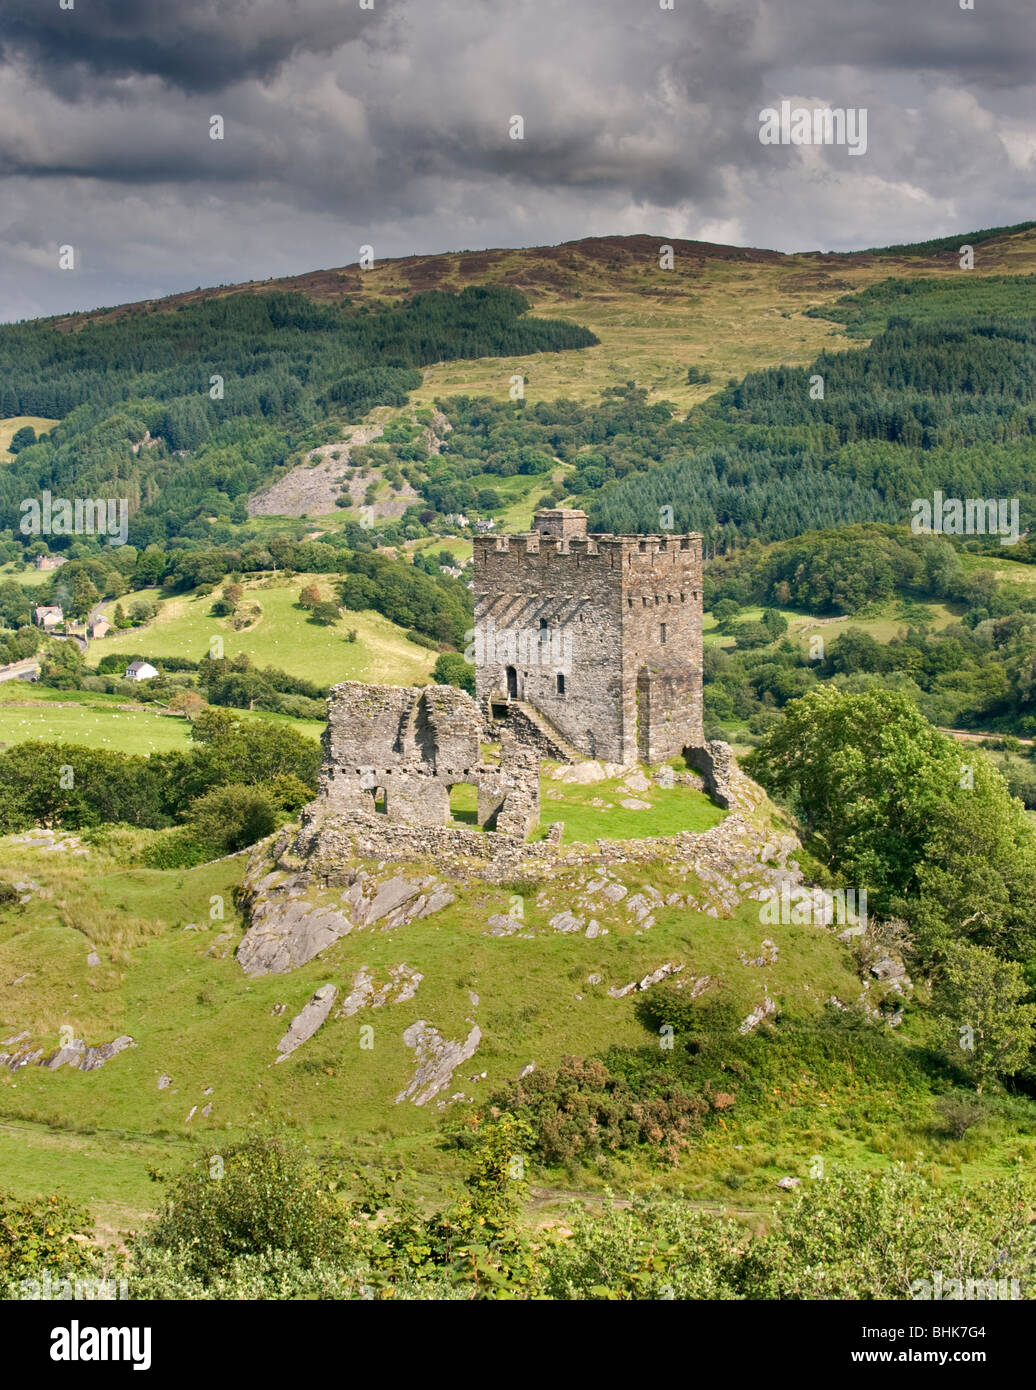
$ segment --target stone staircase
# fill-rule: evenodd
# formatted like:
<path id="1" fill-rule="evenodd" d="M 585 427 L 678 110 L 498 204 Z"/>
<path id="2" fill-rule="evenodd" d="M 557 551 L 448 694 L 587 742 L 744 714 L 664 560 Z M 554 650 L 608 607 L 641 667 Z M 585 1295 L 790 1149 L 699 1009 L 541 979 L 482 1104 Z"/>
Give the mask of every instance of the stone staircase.
<path id="1" fill-rule="evenodd" d="M 519 740 L 536 748 L 545 759 L 566 763 L 575 763 L 583 760 L 583 756 L 559 729 L 544 715 L 525 702 L 512 698 L 508 702 L 508 726 Z"/>

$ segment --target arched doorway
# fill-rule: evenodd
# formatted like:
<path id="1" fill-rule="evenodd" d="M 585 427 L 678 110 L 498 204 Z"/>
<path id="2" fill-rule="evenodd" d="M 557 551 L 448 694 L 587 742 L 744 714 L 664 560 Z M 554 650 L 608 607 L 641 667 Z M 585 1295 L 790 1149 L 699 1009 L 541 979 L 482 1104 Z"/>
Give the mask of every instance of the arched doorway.
<path id="1" fill-rule="evenodd" d="M 506 670 L 507 695 L 509 699 L 516 699 L 518 694 L 517 675 L 516 667 L 508 666 Z"/>

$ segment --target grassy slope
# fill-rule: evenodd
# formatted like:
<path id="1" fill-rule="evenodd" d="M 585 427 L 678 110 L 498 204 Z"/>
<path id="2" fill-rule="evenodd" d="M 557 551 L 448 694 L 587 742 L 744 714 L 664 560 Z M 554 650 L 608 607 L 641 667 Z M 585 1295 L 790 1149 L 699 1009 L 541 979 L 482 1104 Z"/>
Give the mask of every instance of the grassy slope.
<path id="1" fill-rule="evenodd" d="M 727 976 L 748 1011 L 762 996 L 760 971 L 739 964 L 738 951 L 756 954 L 763 935 L 777 940 L 782 956 L 764 982 L 773 996 L 801 1005 L 811 997 L 854 991 L 843 949 L 833 936 L 807 927 L 761 928 L 751 905 L 728 922 L 676 909 L 661 910 L 653 929 L 639 936 L 618 912 L 600 914 L 610 933 L 594 940 L 551 932 L 548 920 L 569 899 L 563 887 L 551 891 L 556 906 L 538 906 L 531 891 L 525 897 L 524 939 L 486 936 L 486 917 L 511 905 L 505 890 L 467 889 L 445 912 L 397 931 L 356 933 L 290 976 L 247 980 L 234 959 L 206 954 L 232 917 L 231 888 L 242 872 L 240 859 L 179 873 L 118 869 L 95 850 L 91 860 L 36 852 L 26 871 L 23 847 L 0 843 L 0 875 L 28 871 L 44 890 L 25 908 L 0 919 L 0 1014 L 0 1037 L 25 1029 L 54 1047 L 63 1024 L 94 1043 L 127 1031 L 139 1044 L 96 1072 L 0 1071 L 0 1107 L 7 1123 L 36 1122 L 69 1129 L 67 1150 L 79 1153 L 84 1139 L 120 1154 L 120 1177 L 110 1185 L 100 1171 L 77 1162 L 48 1169 L 60 1185 L 90 1199 L 146 1201 L 145 1158 L 157 1149 L 180 1153 L 191 1135 L 211 1137 L 269 1114 L 294 1124 L 323 1144 L 340 1143 L 360 1160 L 370 1148 L 395 1153 L 434 1183 L 450 1172 L 453 1162 L 432 1144 L 438 1110 L 392 1103 L 414 1072 L 413 1055 L 401 1040 L 404 1027 L 424 1017 L 449 1038 L 464 1038 L 476 1018 L 485 1037 L 476 1057 L 457 1072 L 451 1089 L 482 1097 L 528 1064 L 548 1065 L 565 1055 L 645 1040 L 629 999 L 611 1000 L 605 987 L 639 977 L 666 959 L 680 960 L 693 972 Z M 287 1063 L 274 1066 L 277 1040 L 315 988 L 328 981 L 345 988 L 362 965 L 383 981 L 390 967 L 403 961 L 425 975 L 413 1001 L 329 1023 Z M 0 1130 L 0 1181 L 32 1192 L 44 1181 Z M 633 888 L 648 880 L 664 892 L 669 872 L 628 868 L 623 875 Z M 227 922 L 208 923 L 209 903 L 215 893 L 226 902 Z M 374 1054 L 359 1047 L 363 1024 L 374 1025 Z M 209 1120 L 186 1117 L 209 1098 L 215 1107 Z M 85 964 L 90 945 L 101 955 L 100 967 Z M 203 932 L 184 932 L 189 920 L 210 928 Z M 158 1091 L 163 1071 L 174 1078 L 170 1088 Z M 604 985 L 586 985 L 590 972 L 602 974 Z M 487 1069 L 486 1081 L 468 1080 Z"/>
<path id="2" fill-rule="evenodd" d="M 55 419 L 44 417 L 20 416 L 0 420 L 0 458 L 5 460 L 16 457 L 10 453 L 9 446 L 14 434 L 24 426 L 32 426 L 38 435 L 49 430 L 59 422 Z"/>
<path id="3" fill-rule="evenodd" d="M 558 783 L 546 775 L 541 780 L 541 812 L 540 829 L 534 838 L 545 838 L 551 822 L 564 821 L 564 843 L 593 843 L 597 838 L 622 839 L 674 834 L 684 831 L 701 832 L 720 822 L 725 814 L 704 795 L 678 786 L 666 789 L 653 785 L 646 791 L 628 791 L 617 778 L 584 785 Z M 648 803 L 640 808 L 626 808 L 622 803 L 628 799 Z"/>
<path id="4" fill-rule="evenodd" d="M 456 1072 L 447 1094 L 463 1093 L 477 1103 L 526 1066 L 650 1041 L 635 1017 L 635 996 L 612 1000 L 606 988 L 638 978 L 667 959 L 724 981 L 746 1013 L 768 993 L 782 1009 L 809 1017 L 826 997 L 854 998 L 859 991 L 845 948 L 832 933 L 809 926 L 762 925 L 752 902 L 719 920 L 681 908 L 659 909 L 653 928 L 641 934 L 616 908 L 597 914 L 609 933 L 593 939 L 551 931 L 549 919 L 577 894 L 576 871 L 549 886 L 549 902 L 538 903 L 536 884 L 522 889 L 524 938 L 487 936 L 486 919 L 511 907 L 513 888 L 462 887 L 454 904 L 429 919 L 392 931 L 354 932 L 296 973 L 248 980 L 219 934 L 241 935 L 231 896 L 243 866 L 239 858 L 181 873 L 121 868 L 96 848 L 89 859 L 41 853 L 0 841 L 0 878 L 28 872 L 42 888 L 26 907 L 0 917 L 0 1038 L 27 1028 L 42 1046 L 56 1047 L 62 1025 L 96 1043 L 127 1031 L 139 1044 L 95 1072 L 0 1071 L 0 1183 L 25 1193 L 58 1187 L 90 1202 L 100 1220 L 125 1229 L 157 1202 L 147 1168 L 174 1169 L 201 1144 L 220 1145 L 251 1124 L 285 1123 L 349 1167 L 400 1162 L 430 1198 L 442 1194 L 456 1175 L 456 1157 L 437 1146 L 438 1109 L 394 1101 L 415 1070 L 402 1030 L 421 1017 L 450 1039 L 463 1039 L 476 1021 L 484 1037 L 476 1055 Z M 602 1171 L 537 1175 L 569 1186 L 650 1180 L 687 1187 L 696 1199 L 762 1209 L 771 1203 L 775 1177 L 803 1172 L 811 1154 L 868 1167 L 920 1155 L 937 1173 L 965 1178 L 1007 1168 L 1018 1155 L 1036 1157 L 1032 1119 L 990 1137 L 951 1143 L 933 1134 L 931 1097 L 872 1084 L 851 1065 L 819 1090 L 806 1071 L 782 1077 L 771 1096 L 719 1118 L 678 1171 L 660 1171 L 637 1162 Z M 317 987 L 334 982 L 344 994 L 361 966 L 381 982 L 401 962 L 425 976 L 413 1000 L 329 1022 L 285 1064 L 275 1064 L 277 1040 Z M 660 863 L 617 870 L 632 891 L 648 882 L 661 892 L 695 886 Z M 778 944 L 778 961 L 764 969 L 741 962 L 757 955 L 764 936 Z M 225 904 L 225 921 L 208 920 L 214 895 Z M 373 1050 L 361 1046 L 361 1027 L 373 1026 Z M 99 967 L 85 963 L 91 945 L 102 958 Z"/>
<path id="5" fill-rule="evenodd" d="M 30 738 L 79 743 L 131 753 L 161 752 L 186 746 L 189 741 L 189 725 L 183 717 L 167 714 L 155 706 L 129 707 L 123 697 L 84 692 L 53 690 L 20 682 L 0 683 L 0 742 L 10 745 Z M 324 721 L 299 719 L 264 711 L 237 711 L 241 718 L 288 726 L 315 739 L 320 739 Z"/>
<path id="6" fill-rule="evenodd" d="M 221 637 L 227 658 L 246 652 L 258 668 L 270 665 L 323 685 L 350 679 L 383 683 L 421 683 L 431 672 L 436 654 L 407 640 L 401 628 L 375 612 L 348 613 L 333 627 L 323 627 L 310 622 L 306 613 L 295 606 L 301 588 L 314 581 L 331 596 L 333 575 L 300 575 L 268 588 L 255 583 L 246 584 L 246 602 L 258 601 L 264 611 L 258 623 L 249 630 L 235 633 L 227 619 L 214 618 L 209 612 L 215 596 L 178 595 L 161 601 L 158 591 L 143 591 L 122 601 L 125 608 L 138 596 L 160 601 L 160 615 L 145 628 L 108 636 L 91 647 L 90 658 L 94 663 L 107 652 L 141 653 L 149 657 L 182 656 L 199 659 L 207 653 L 213 636 Z M 349 629 L 356 629 L 357 639 L 353 644 L 345 640 Z M 115 602 L 104 605 L 109 617 Z"/>
<path id="7" fill-rule="evenodd" d="M 526 375 L 525 396 L 531 402 L 564 396 L 593 401 L 605 387 L 636 378 L 639 384 L 685 408 L 698 403 L 730 377 L 777 363 L 807 363 L 835 337 L 851 348 L 840 326 L 804 315 L 804 311 L 893 276 L 961 276 L 956 249 L 928 250 L 908 247 L 894 253 L 779 253 L 642 235 L 590 239 L 549 247 L 447 253 L 381 261 L 368 273 L 349 266 L 245 285 L 188 292 L 146 305 L 129 305 L 88 316 L 103 319 L 239 291 L 296 290 L 322 302 L 393 303 L 417 290 L 462 288 L 469 284 L 508 284 L 526 292 L 537 315 L 573 319 L 600 336 L 600 346 L 575 352 L 438 364 L 426 369 L 417 402 L 455 393 L 505 394 L 515 373 Z M 1036 271 L 1036 228 L 982 240 L 976 252 L 976 275 L 1030 274 Z M 710 384 L 690 387 L 685 380 L 690 366 L 701 367 L 713 377 Z M 658 269 L 659 246 L 674 246 L 675 269 Z M 87 315 L 61 321 L 71 326 Z"/>

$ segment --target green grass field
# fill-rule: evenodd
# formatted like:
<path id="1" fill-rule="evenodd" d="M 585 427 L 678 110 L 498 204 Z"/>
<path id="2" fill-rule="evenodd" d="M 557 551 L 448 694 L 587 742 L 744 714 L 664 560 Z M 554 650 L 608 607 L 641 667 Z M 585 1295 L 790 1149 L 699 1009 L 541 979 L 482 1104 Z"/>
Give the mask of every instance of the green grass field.
<path id="1" fill-rule="evenodd" d="M 163 599 L 159 591 L 147 590 L 135 595 L 160 602 L 159 616 L 145 628 L 119 632 L 90 645 L 90 662 L 95 663 L 107 652 L 138 653 L 150 658 L 180 656 L 199 659 L 208 652 L 213 638 L 220 638 L 227 658 L 245 652 L 257 667 L 273 666 L 324 686 L 347 680 L 394 684 L 421 683 L 430 677 L 436 654 L 409 641 L 401 628 L 375 612 L 346 613 L 334 627 L 322 627 L 309 621 L 307 612 L 296 607 L 299 591 L 312 581 L 321 586 L 330 598 L 332 591 L 330 577 L 300 575 L 269 588 L 253 583 L 246 586 L 245 603 L 259 602 L 263 614 L 254 628 L 236 633 L 227 619 L 214 618 L 209 611 L 216 596 L 180 595 Z M 350 628 L 358 633 L 355 643 L 345 640 Z M 115 605 L 111 601 L 104 610 L 109 617 Z"/>
<path id="2" fill-rule="evenodd" d="M 723 820 L 726 814 L 703 793 L 683 786 L 664 788 L 652 784 L 648 790 L 624 790 L 620 779 L 608 779 L 585 785 L 556 782 L 547 772 L 541 779 L 541 824 L 533 839 L 545 839 L 551 822 L 564 821 L 563 843 L 592 843 L 599 838 L 619 840 L 672 835 L 686 831 L 700 833 Z M 622 806 L 627 799 L 649 803 L 644 809 L 632 809 Z"/>
<path id="3" fill-rule="evenodd" d="M 806 614 L 799 610 L 780 608 L 776 610 L 788 623 L 787 637 L 805 649 L 809 648 L 811 640 L 819 634 L 827 645 L 841 633 L 851 629 L 868 633 L 880 642 L 887 643 L 895 637 L 905 636 L 910 624 L 918 622 L 918 612 L 922 613 L 934 632 L 959 621 L 961 609 L 940 602 L 924 601 L 915 605 L 891 599 L 883 602 L 872 604 L 858 614 L 838 616 Z M 736 637 L 731 633 L 720 631 L 711 613 L 705 613 L 703 624 L 703 638 L 705 646 L 718 646 L 730 650 L 735 649 Z M 743 607 L 734 620 L 736 624 L 761 620 L 765 608 L 757 604 Z M 1016 564 L 1015 569 L 1023 570 L 1031 567 Z"/>
<path id="4" fill-rule="evenodd" d="M 5 582 L 11 580 L 25 587 L 31 588 L 45 583 L 53 577 L 53 571 L 39 571 L 34 568 L 25 569 L 17 568 L 12 565 L 5 565 L 0 570 L 0 582 Z"/>
<path id="5" fill-rule="evenodd" d="M 20 429 L 26 426 L 31 426 L 38 434 L 48 431 L 60 421 L 45 417 L 19 416 L 0 420 L 0 458 L 8 460 L 16 456 L 10 453 L 9 445 L 15 433 Z"/>
<path id="6" fill-rule="evenodd" d="M 137 754 L 168 751 L 187 746 L 190 726 L 185 718 L 164 713 L 159 706 L 130 707 L 122 697 L 83 692 L 49 690 L 18 682 L 0 683 L 0 744 L 9 746 L 30 739 L 54 742 L 67 742 Z M 292 718 L 269 711 L 235 711 L 242 719 L 285 725 L 318 740 L 324 727 L 323 721 Z"/>
<path id="7" fill-rule="evenodd" d="M 767 978 L 767 988 L 789 998 L 850 989 L 843 948 L 832 936 L 804 927 L 761 930 L 754 905 L 723 923 L 678 909 L 662 909 L 652 930 L 639 934 L 618 909 L 602 917 L 610 932 L 594 941 L 553 932 L 548 919 L 573 897 L 563 880 L 541 906 L 534 885 L 524 891 L 524 940 L 487 936 L 486 917 L 512 906 L 512 893 L 479 886 L 459 890 L 454 906 L 398 931 L 353 934 L 289 976 L 245 977 L 232 955 L 210 954 L 222 930 L 241 935 L 230 894 L 242 871 L 242 858 L 177 872 L 121 868 L 96 849 L 91 859 L 49 855 L 0 841 L 0 876 L 28 872 L 42 889 L 25 908 L 0 915 L 0 982 L 30 976 L 0 992 L 0 1037 L 27 1029 L 49 1047 L 66 1025 L 92 1043 L 126 1032 L 138 1043 L 96 1072 L 0 1069 L 0 1113 L 6 1126 L 32 1125 L 30 1151 L 41 1154 L 41 1168 L 27 1164 L 17 1137 L 26 1131 L 0 1128 L 0 1182 L 28 1192 L 58 1186 L 93 1203 L 147 1204 L 146 1166 L 165 1150 L 172 1162 L 189 1144 L 275 1117 L 357 1163 L 393 1155 L 434 1186 L 451 1175 L 456 1160 L 435 1146 L 436 1108 L 393 1103 L 415 1070 L 413 1053 L 402 1043 L 402 1030 L 419 1016 L 431 1020 L 445 1037 L 465 1037 L 476 1018 L 485 1036 L 476 1058 L 455 1075 L 456 1090 L 483 1097 L 533 1060 L 539 1065 L 644 1038 L 630 999 L 616 1000 L 585 980 L 595 970 L 609 985 L 635 979 L 664 960 L 678 958 L 698 972 L 731 974 L 748 1010 L 760 991 L 759 973 L 738 963 L 739 950 L 757 951 L 762 935 L 779 936 L 783 961 Z M 348 1019 L 333 1019 L 284 1065 L 275 1065 L 277 1039 L 317 986 L 333 980 L 343 990 L 362 965 L 380 979 L 401 961 L 424 975 L 414 1000 Z M 622 876 L 634 887 L 647 880 L 664 891 L 670 871 L 631 869 Z M 360 1024 L 374 1026 L 374 1053 L 360 1048 Z M 225 919 L 210 920 L 213 896 L 225 903 Z M 111 1177 L 91 1157 L 111 1154 Z M 100 953 L 100 966 L 86 965 L 90 947 Z M 467 1076 L 485 1069 L 490 1075 L 473 1085 Z M 203 931 L 183 931 L 187 922 L 199 922 Z M 159 1091 L 163 1072 L 173 1083 Z"/>
<path id="8" fill-rule="evenodd" d="M 32 739 L 56 742 L 69 742 L 122 752 L 145 753 L 170 751 L 187 743 L 187 721 L 146 709 L 136 710 L 95 707 L 77 703 L 65 707 L 51 703 L 16 703 L 8 701 L 0 705 L 0 743 L 6 746 Z"/>

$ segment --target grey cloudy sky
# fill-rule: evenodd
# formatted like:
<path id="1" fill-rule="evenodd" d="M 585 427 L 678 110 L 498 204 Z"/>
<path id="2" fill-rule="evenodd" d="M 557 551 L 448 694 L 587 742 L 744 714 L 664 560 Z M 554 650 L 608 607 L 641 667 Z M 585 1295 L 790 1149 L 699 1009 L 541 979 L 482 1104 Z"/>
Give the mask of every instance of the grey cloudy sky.
<path id="1" fill-rule="evenodd" d="M 71 0 L 0 2 L 0 319 L 21 318 L 353 262 L 365 242 L 381 257 L 490 246 L 548 244 L 584 236 L 644 232 L 793 250 L 858 248 L 1017 222 L 1032 218 L 1036 147 L 1036 7 L 1028 0 L 901 0 L 675 0 L 667 11 L 655 0 L 372 0 L 368 10 L 357 0 Z M 843 147 L 763 146 L 758 113 L 784 99 L 800 104 L 868 108 L 868 149 L 860 158 Z M 71 272 L 57 268 L 59 246 L 75 246 L 80 264 Z M 508 138 L 513 114 L 525 117 L 525 140 Z M 213 114 L 225 118 L 225 139 L 208 138 Z"/>

